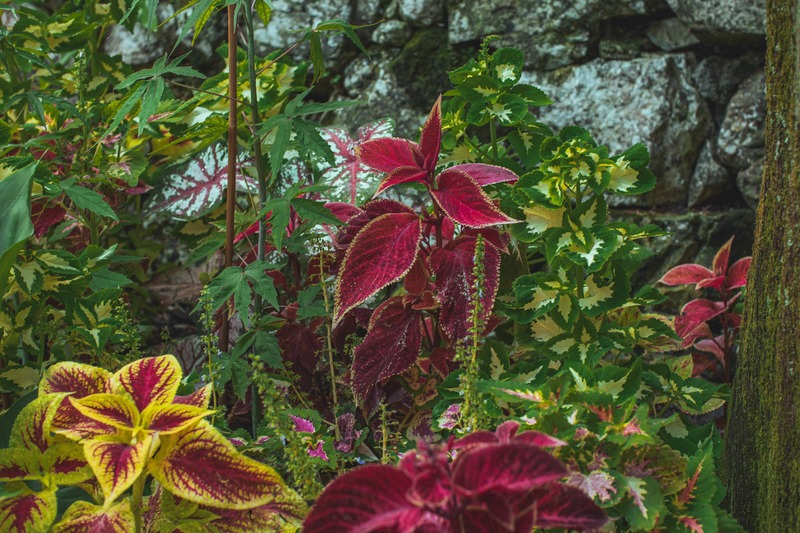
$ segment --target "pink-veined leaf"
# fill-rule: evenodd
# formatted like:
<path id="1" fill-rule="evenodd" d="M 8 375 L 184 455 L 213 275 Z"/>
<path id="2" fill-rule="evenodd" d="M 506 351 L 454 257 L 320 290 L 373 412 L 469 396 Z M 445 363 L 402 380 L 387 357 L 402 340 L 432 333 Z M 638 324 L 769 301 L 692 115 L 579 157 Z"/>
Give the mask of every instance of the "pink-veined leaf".
<path id="1" fill-rule="evenodd" d="M 413 167 L 422 168 L 423 160 L 419 147 L 416 143 L 405 139 L 391 137 L 370 140 L 359 145 L 356 149 L 356 154 L 364 164 L 381 172 L 388 173 L 399 167 Z"/>
<path id="2" fill-rule="evenodd" d="M 38 492 L 34 492 L 21 482 L 5 484 L 4 489 L 9 495 L 0 500 L 0 531 L 11 533 L 47 533 L 56 517 L 57 511 L 57 505 L 55 489 Z"/>
<path id="3" fill-rule="evenodd" d="M 390 137 L 393 129 L 393 122 L 389 119 L 383 119 L 358 128 L 355 139 L 351 138 L 346 130 L 336 127 L 325 128 L 319 131 L 321 136 L 329 145 L 334 155 L 335 165 L 321 169 L 321 180 L 332 188 L 324 195 L 335 202 L 346 203 L 353 206 L 363 204 L 375 189 L 381 178 L 381 173 L 371 169 L 356 154 L 356 147 L 361 144 L 374 139 Z"/>
<path id="4" fill-rule="evenodd" d="M 465 226 L 477 228 L 494 225 L 519 222 L 502 213 L 475 181 L 466 173 L 456 170 L 449 169 L 444 171 L 436 177 L 436 187 L 431 190 L 431 194 L 443 211 L 454 221 Z"/>
<path id="5" fill-rule="evenodd" d="M 453 481 L 464 494 L 479 494 L 498 489 L 510 491 L 527 491 L 559 479 L 565 476 L 567 472 L 563 464 L 547 452 L 536 447 L 512 441 L 512 442 L 486 446 L 476 446 L 463 451 L 457 456 L 453 469 Z"/>
<path id="6" fill-rule="evenodd" d="M 687 264 L 677 266 L 669 270 L 658 282 L 672 286 L 690 284 L 696 284 L 704 280 L 714 277 L 714 272 L 703 266 L 698 264 Z"/>
<path id="7" fill-rule="evenodd" d="M 64 514 L 62 518 L 53 528 L 53 533 L 127 533 L 135 529 L 134 517 L 128 500 L 123 500 L 106 509 L 101 506 L 97 506 L 85 501 L 77 501 L 70 506 Z"/>
<path id="8" fill-rule="evenodd" d="M 227 509 L 248 509 L 274 501 L 284 486 L 282 479 L 272 468 L 238 453 L 233 445 L 206 421 L 200 421 L 193 429 L 164 437 L 159 451 L 147 465 L 148 471 L 166 489 L 184 499 L 198 503 Z"/>
<path id="9" fill-rule="evenodd" d="M 139 411 L 131 400 L 121 395 L 111 394 L 96 394 L 80 399 L 68 399 L 82 415 L 102 423 L 121 429 L 132 429 L 139 424 Z"/>
<path id="10" fill-rule="evenodd" d="M 214 412 L 214 411 L 190 405 L 177 404 L 163 405 L 153 404 L 142 413 L 142 426 L 149 431 L 155 432 L 164 435 L 187 429 L 200 420 Z"/>
<path id="11" fill-rule="evenodd" d="M 372 389 L 382 380 L 401 373 L 411 367 L 419 356 L 422 344 L 422 314 L 403 304 L 402 298 L 396 297 L 386 301 L 377 308 L 370 322 L 370 328 L 364 340 L 356 347 L 352 369 L 352 385 L 357 397 L 364 400 Z"/>
<path id="12" fill-rule="evenodd" d="M 101 436 L 85 441 L 84 446 L 84 455 L 101 487 L 107 503 L 113 501 L 128 489 L 144 471 L 144 467 L 150 455 L 153 444 L 153 436 L 145 435 L 139 440 L 126 439 L 124 434 L 109 436 Z"/>
<path id="13" fill-rule="evenodd" d="M 725 286 L 728 290 L 746 286 L 746 277 L 750 267 L 752 258 L 750 257 L 745 257 L 735 262 L 729 269 L 725 278 Z"/>
<path id="14" fill-rule="evenodd" d="M 179 404 L 190 405 L 206 409 L 208 408 L 210 402 L 212 390 L 212 386 L 210 383 L 187 395 L 180 396 L 175 396 L 173 400 L 173 404 Z"/>
<path id="15" fill-rule="evenodd" d="M 9 439 L 9 447 L 25 449 L 42 455 L 50 445 L 51 441 L 50 435 L 52 422 L 59 406 L 67 395 L 63 393 L 54 393 L 45 395 L 35 399 L 21 410 L 14 422 Z"/>
<path id="16" fill-rule="evenodd" d="M 298 432 L 312 433 L 313 434 L 316 430 L 312 422 L 308 420 L 294 415 L 290 415 L 294 425 L 294 430 Z"/>
<path id="17" fill-rule="evenodd" d="M 402 278 L 410 269 L 417 255 L 422 234 L 421 220 L 415 214 L 401 213 L 392 213 L 379 216 L 364 226 L 348 247 L 338 278 L 335 296 L 334 324 L 338 323 L 346 312 L 364 301 L 384 287 Z"/>
<path id="18" fill-rule="evenodd" d="M 72 397 L 80 398 L 94 394 L 111 392 L 110 382 L 112 373 L 102 368 L 75 362 L 62 362 L 50 366 L 45 372 L 39 386 L 39 395 L 54 393 L 70 393 Z"/>
<path id="19" fill-rule="evenodd" d="M 195 219 L 211 210 L 222 202 L 227 184 L 227 149 L 221 144 L 214 144 L 191 160 L 182 170 L 166 177 L 162 186 L 146 207 L 148 212 L 166 212 L 180 218 Z M 253 179 L 242 172 L 243 163 L 237 164 L 236 190 L 253 192 L 257 190 L 257 184 Z"/>
<path id="20" fill-rule="evenodd" d="M 608 520 L 604 513 L 584 492 L 577 488 L 555 483 L 548 486 L 543 496 L 536 500 L 534 513 L 536 526 L 542 528 L 563 528 L 567 530 L 576 530 L 580 531 L 597 529 L 603 526 Z"/>
<path id="21" fill-rule="evenodd" d="M 178 389 L 182 375 L 180 364 L 174 356 L 170 355 L 145 358 L 136 361 L 125 366 L 114 374 L 112 379 L 115 392 L 122 389 L 132 397 L 137 408 L 141 412 L 152 403 L 165 404 L 172 403 Z"/>
<path id="22" fill-rule="evenodd" d="M 732 242 L 734 238 L 732 237 L 716 252 L 712 265 L 713 272 L 717 276 L 725 276 L 728 269 L 728 266 Z"/>
<path id="23" fill-rule="evenodd" d="M 399 167 L 390 172 L 380 183 L 375 193 L 376 196 L 382 192 L 396 185 L 404 183 L 424 181 L 428 174 L 427 171 L 418 167 L 405 166 L 403 167 Z"/>
<path id="24" fill-rule="evenodd" d="M 423 167 L 428 170 L 433 171 L 437 165 L 440 148 L 442 129 L 441 100 L 441 94 L 434 104 L 421 130 L 420 136 L 419 147 L 424 160 Z"/>
<path id="25" fill-rule="evenodd" d="M 436 284 L 441 305 L 440 318 L 440 325 L 451 341 L 458 341 L 469 335 L 472 318 L 472 305 L 475 289 L 474 262 L 477 239 L 471 236 L 457 238 L 445 248 L 435 249 L 431 257 L 431 264 L 436 276 Z M 479 316 L 480 321 L 485 324 L 492 312 L 499 283 L 500 254 L 494 246 L 484 241 L 483 266 L 485 281 L 480 289 L 481 312 Z"/>
<path id="26" fill-rule="evenodd" d="M 411 487 L 411 478 L 401 470 L 385 465 L 370 465 L 358 468 L 338 478 L 325 489 L 303 524 L 303 532 L 308 533 L 348 533 L 378 531 L 413 531 L 412 527 L 418 524 L 424 511 L 412 506 L 406 499 L 406 494 Z"/>
<path id="27" fill-rule="evenodd" d="M 511 183 L 516 182 L 519 178 L 517 174 L 503 167 L 492 165 L 477 163 L 467 163 L 450 167 L 450 170 L 460 171 L 467 174 L 481 187 L 498 183 Z"/>

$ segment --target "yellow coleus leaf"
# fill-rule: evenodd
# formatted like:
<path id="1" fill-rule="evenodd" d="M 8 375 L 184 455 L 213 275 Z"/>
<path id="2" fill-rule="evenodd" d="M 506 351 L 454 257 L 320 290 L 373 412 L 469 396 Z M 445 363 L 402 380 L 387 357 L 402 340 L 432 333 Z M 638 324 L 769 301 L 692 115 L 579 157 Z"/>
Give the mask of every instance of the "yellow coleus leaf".
<path id="1" fill-rule="evenodd" d="M 629 166 L 629 162 L 622 157 L 617 159 L 616 164 L 610 171 L 611 177 L 608 189 L 618 192 L 625 192 L 635 186 L 639 172 Z"/>
<path id="2" fill-rule="evenodd" d="M 139 427 L 140 414 L 133 401 L 121 395 L 113 394 L 94 394 L 83 398 L 77 399 L 70 398 L 70 402 L 81 414 L 94 420 L 124 430 L 133 430 Z"/>
<path id="3" fill-rule="evenodd" d="M 62 518 L 52 529 L 52 533 L 76 533 L 102 531 L 102 533 L 128 533 L 135 530 L 135 521 L 130 506 L 130 502 L 126 499 L 108 508 L 94 505 L 86 501 L 78 501 L 72 504 L 64 514 Z"/>
<path id="4" fill-rule="evenodd" d="M 40 463 L 44 477 L 44 481 L 48 486 L 65 485 L 74 485 L 92 478 L 93 474 L 83 454 L 82 446 L 77 443 L 65 440 L 49 447 L 40 459 Z"/>
<path id="5" fill-rule="evenodd" d="M 533 205 L 523 208 L 523 212 L 526 218 L 526 223 L 529 231 L 535 235 L 541 234 L 546 230 L 552 227 L 558 227 L 562 225 L 563 215 L 566 210 L 566 207 L 553 208 L 549 208 L 537 205 Z"/>
<path id="6" fill-rule="evenodd" d="M 159 433 L 163 435 L 175 433 L 182 430 L 190 428 L 200 420 L 214 412 L 214 411 L 191 405 L 181 404 L 159 405 L 161 404 L 152 404 L 141 414 L 141 425 L 145 430 Z"/>
<path id="7" fill-rule="evenodd" d="M 182 370 L 179 363 L 173 355 L 163 355 L 163 356 L 140 359 L 124 367 L 114 374 L 112 378 L 112 389 L 115 393 L 124 392 L 131 396 L 139 412 L 144 411 L 151 403 L 166 404 L 171 404 L 179 387 L 182 374 Z"/>
<path id="8" fill-rule="evenodd" d="M 158 441 L 152 435 L 144 434 L 140 439 L 128 432 L 121 432 L 116 435 L 100 436 L 86 441 L 84 445 L 84 455 L 101 487 L 107 503 L 116 499 L 129 488 L 144 471 L 145 465 Z"/>
<path id="9" fill-rule="evenodd" d="M 0 497 L 0 531 L 18 533 L 47 533 L 57 514 L 57 503 L 55 489 L 38 492 L 34 492 L 23 482 L 5 484 L 4 488 L 5 496 Z"/>
<path id="10" fill-rule="evenodd" d="M 601 286 L 597 283 L 595 275 L 591 275 L 586 280 L 585 296 L 579 300 L 580 307 L 586 311 L 590 311 L 611 299 L 613 296 L 614 283 L 612 282 L 605 286 Z"/>

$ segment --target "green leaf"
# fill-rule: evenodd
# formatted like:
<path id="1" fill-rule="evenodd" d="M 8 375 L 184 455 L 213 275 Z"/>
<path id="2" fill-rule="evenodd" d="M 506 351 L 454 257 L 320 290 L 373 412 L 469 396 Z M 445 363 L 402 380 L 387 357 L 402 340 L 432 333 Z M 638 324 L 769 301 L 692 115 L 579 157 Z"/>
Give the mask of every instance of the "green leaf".
<path id="1" fill-rule="evenodd" d="M 107 136 L 119 126 L 133 108 L 135 106 L 146 90 L 146 86 L 142 84 L 124 100 L 119 105 L 112 121 L 101 137 L 103 138 Z"/>
<path id="2" fill-rule="evenodd" d="M 291 211 L 290 208 L 290 201 L 285 198 L 276 198 L 266 202 L 259 216 L 265 216 L 267 212 L 272 211 L 269 221 L 272 227 L 272 236 L 274 245 L 277 250 L 281 251 L 283 241 L 289 221 Z"/>
<path id="3" fill-rule="evenodd" d="M 273 176 L 278 176 L 283 162 L 284 156 L 290 144 L 292 131 L 292 120 L 284 118 L 277 126 L 275 130 L 275 137 L 272 145 L 270 149 L 270 157 L 271 171 Z"/>
<path id="4" fill-rule="evenodd" d="M 320 291 L 320 285 L 315 285 L 298 292 L 297 298 L 299 306 L 297 313 L 297 319 L 305 319 L 326 316 L 328 312 L 322 302 L 316 301 L 316 298 Z"/>
<path id="5" fill-rule="evenodd" d="M 329 19 L 331 20 L 324 21 L 317 25 L 315 30 L 320 31 L 340 31 L 355 44 L 358 49 L 369 58 L 369 54 L 354 30 L 359 27 L 354 26 L 341 19 Z"/>
<path id="6" fill-rule="evenodd" d="M 298 135 L 301 147 L 305 150 L 325 160 L 329 165 L 335 165 L 335 158 L 332 150 L 329 144 L 321 136 L 317 127 L 311 123 L 301 120 L 293 121 L 295 130 Z"/>
<path id="7" fill-rule="evenodd" d="M 91 281 L 89 285 L 92 291 L 96 291 L 107 288 L 116 288 L 125 286 L 134 283 L 128 277 L 120 273 L 114 272 L 105 267 L 93 273 L 92 274 Z"/>
<path id="8" fill-rule="evenodd" d="M 255 11 L 265 27 L 268 26 L 271 19 L 272 10 L 272 6 L 270 2 L 266 0 L 255 0 L 254 5 Z"/>
<path id="9" fill-rule="evenodd" d="M 310 32 L 309 41 L 310 39 L 310 57 L 314 72 L 312 83 L 316 83 L 325 73 L 324 58 L 319 32 Z"/>
<path id="10" fill-rule="evenodd" d="M 113 210 L 106 202 L 103 196 L 95 191 L 86 188 L 75 184 L 76 178 L 70 178 L 61 182 L 61 186 L 67 196 L 74 202 L 76 206 L 82 209 L 86 209 L 91 212 L 115 221 L 119 220 L 116 214 Z"/>
<path id="11" fill-rule="evenodd" d="M 326 208 L 323 202 L 301 198 L 295 198 L 290 201 L 291 206 L 295 209 L 300 217 L 315 224 L 324 224 L 336 226 L 344 224 L 339 219 L 334 216 L 328 208 Z"/>
<path id="12" fill-rule="evenodd" d="M 142 97 L 142 101 L 138 118 L 138 135 L 141 136 L 149 118 L 155 113 L 161 100 L 165 86 L 164 79 L 160 77 L 149 82 L 145 91 Z"/>
<path id="13" fill-rule="evenodd" d="M 245 274 L 253 285 L 254 292 L 260 296 L 276 309 L 280 309 L 273 278 L 267 274 L 267 271 L 276 269 L 278 266 L 262 261 L 255 261 L 246 267 Z"/>
<path id="14" fill-rule="evenodd" d="M 32 163 L 16 171 L 0 181 L 0 206 L 4 215 L 2 224 L 0 224 L 0 300 L 5 293 L 9 274 L 18 254 L 22 249 L 26 240 L 33 234 L 33 226 L 30 213 L 30 197 L 34 174 L 36 169 L 36 163 Z"/>

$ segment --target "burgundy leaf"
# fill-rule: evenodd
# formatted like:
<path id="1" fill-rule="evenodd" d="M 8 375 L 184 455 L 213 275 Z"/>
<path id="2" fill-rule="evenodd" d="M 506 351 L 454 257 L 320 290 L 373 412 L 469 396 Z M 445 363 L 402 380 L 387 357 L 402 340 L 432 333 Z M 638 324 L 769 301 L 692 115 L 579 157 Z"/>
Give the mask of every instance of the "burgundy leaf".
<path id="1" fill-rule="evenodd" d="M 713 262 L 713 271 L 716 276 L 725 276 L 728 269 L 728 265 L 733 237 L 731 237 L 718 251 L 715 256 Z"/>
<path id="2" fill-rule="evenodd" d="M 320 130 L 320 135 L 329 145 L 334 155 L 335 165 L 328 167 L 320 168 L 322 180 L 332 187 L 326 195 L 329 198 L 352 205 L 356 205 L 364 202 L 380 180 L 381 174 L 368 167 L 356 154 L 356 146 L 372 139 L 389 137 L 393 128 L 392 120 L 384 119 L 361 127 L 357 130 L 355 141 L 343 128 L 331 127 Z"/>
<path id="3" fill-rule="evenodd" d="M 434 104 L 428 117 L 421 130 L 419 147 L 424 159 L 424 168 L 431 171 L 435 169 L 437 163 L 440 150 L 442 127 L 441 102 L 441 94 Z"/>
<path id="4" fill-rule="evenodd" d="M 388 173 L 399 167 L 415 167 L 422 168 L 423 159 L 417 144 L 402 138 L 381 138 L 364 142 L 356 148 L 356 153 L 361 161 L 366 165 L 382 172 Z"/>
<path id="5" fill-rule="evenodd" d="M 312 385 L 312 377 L 318 361 L 317 355 L 323 348 L 320 336 L 303 324 L 291 322 L 286 322 L 276 333 L 281 353 L 285 359 L 292 362 L 292 371 L 299 377 L 297 385 L 306 390 Z"/>
<path id="6" fill-rule="evenodd" d="M 719 276 L 716 276 L 702 280 L 697 283 L 695 288 L 699 290 L 703 288 L 713 288 L 717 290 L 723 290 L 725 282 L 725 278 L 724 274 Z"/>
<path id="7" fill-rule="evenodd" d="M 428 284 L 429 274 L 425 264 L 424 255 L 418 255 L 418 256 L 404 280 L 404 287 L 407 292 L 412 295 L 420 295 L 424 291 Z"/>
<path id="8" fill-rule="evenodd" d="M 352 384 L 354 391 L 359 398 L 365 399 L 378 382 L 389 377 L 402 373 L 414 364 L 420 353 L 423 333 L 422 326 L 421 313 L 408 306 L 403 305 L 402 298 L 397 297 L 385 301 L 373 314 L 369 332 L 363 341 L 355 350 L 352 371 Z"/>
<path id="9" fill-rule="evenodd" d="M 337 218 L 345 223 L 356 215 L 363 213 L 362 209 L 350 204 L 341 202 L 328 202 L 323 205 Z"/>
<path id="10" fill-rule="evenodd" d="M 403 183 L 424 181 L 428 174 L 428 172 L 415 166 L 405 166 L 403 167 L 399 167 L 390 172 L 381 182 L 376 191 L 375 195 L 379 194 L 390 187 Z"/>
<path id="11" fill-rule="evenodd" d="M 66 211 L 62 205 L 56 203 L 48 208 L 48 201 L 33 201 L 31 204 L 31 219 L 34 226 L 34 233 L 36 238 L 40 238 L 47 233 L 51 227 L 63 221 L 66 215 Z"/>
<path id="12" fill-rule="evenodd" d="M 413 210 L 406 206 L 396 201 L 387 199 L 378 199 L 369 202 L 363 206 L 361 212 L 347 220 L 347 225 L 340 230 L 336 237 L 336 246 L 341 249 L 347 247 L 366 224 L 373 220 L 381 215 L 393 213 L 403 213 L 414 214 Z"/>
<path id="13" fill-rule="evenodd" d="M 449 169 L 463 172 L 471 176 L 479 186 L 483 187 L 492 184 L 510 182 L 516 182 L 519 178 L 515 173 L 503 167 L 492 165 L 477 163 L 469 163 L 454 166 Z"/>
<path id="14" fill-rule="evenodd" d="M 551 484 L 547 489 L 544 495 L 537 499 L 534 513 L 536 526 L 540 528 L 561 528 L 580 531 L 596 529 L 601 527 L 607 522 L 607 518 L 601 509 L 580 489 L 559 484 Z"/>
<path id="15" fill-rule="evenodd" d="M 366 224 L 348 247 L 338 278 L 335 299 L 334 323 L 338 322 L 346 312 L 364 301 L 384 287 L 402 278 L 410 269 L 417 255 L 421 238 L 421 220 L 415 214 L 401 213 L 393 213 L 380 216 Z"/>
<path id="16" fill-rule="evenodd" d="M 725 285 L 726 289 L 733 289 L 745 286 L 746 284 L 746 278 L 751 262 L 752 257 L 746 257 L 739 260 L 731 266 L 727 273 L 725 280 Z"/>
<path id="17" fill-rule="evenodd" d="M 503 214 L 482 190 L 478 184 L 466 173 L 457 170 L 447 169 L 436 177 L 436 189 L 431 190 L 431 194 L 444 212 L 456 222 L 469 227 L 483 227 L 493 225 L 518 222 Z"/>
<path id="18" fill-rule="evenodd" d="M 410 531 L 412 526 L 418 522 L 425 512 L 411 505 L 405 498 L 406 492 L 411 488 L 412 479 L 401 470 L 386 465 L 371 465 L 358 468 L 338 478 L 325 489 L 303 524 L 304 533 L 340 533 L 380 531 Z"/>
<path id="19" fill-rule="evenodd" d="M 682 337 L 704 322 L 709 320 L 724 313 L 733 302 L 738 298 L 738 294 L 727 302 L 717 302 L 706 299 L 698 299 L 688 302 L 681 311 L 681 315 L 675 318 L 675 329 L 678 335 Z"/>
<path id="20" fill-rule="evenodd" d="M 431 257 L 431 264 L 435 273 L 439 299 L 441 303 L 440 325 L 449 338 L 454 341 L 463 339 L 468 336 L 472 318 L 471 304 L 476 281 L 474 277 L 474 259 L 477 240 L 472 236 L 458 238 L 445 248 L 435 249 Z M 483 267 L 485 280 L 480 297 L 481 307 L 480 319 L 482 324 L 487 321 L 493 308 L 499 282 L 500 254 L 494 246 L 488 245 L 484 247 Z"/>
<path id="21" fill-rule="evenodd" d="M 714 277 L 714 272 L 703 266 L 698 264 L 688 264 L 675 267 L 669 270 L 658 282 L 672 286 L 698 283 L 706 279 Z"/>
<path id="22" fill-rule="evenodd" d="M 211 210 L 222 202 L 227 184 L 227 150 L 222 144 L 214 144 L 188 163 L 181 171 L 166 177 L 163 185 L 147 206 L 147 212 L 166 212 L 181 218 L 194 219 Z M 236 188 L 241 191 L 254 191 L 258 188 L 255 181 L 241 171 L 243 165 L 240 161 L 237 165 Z"/>
<path id="23" fill-rule="evenodd" d="M 514 442 L 488 446 L 476 446 L 461 452 L 457 457 L 453 469 L 453 480 L 459 491 L 467 495 L 485 493 L 497 489 L 509 491 L 527 491 L 559 479 L 565 476 L 567 472 L 562 463 L 545 451 L 530 445 Z"/>
<path id="24" fill-rule="evenodd" d="M 724 344 L 724 334 L 711 339 L 704 339 L 697 342 L 694 346 L 697 350 L 713 354 L 725 367 L 726 361 L 725 353 L 722 347 Z"/>

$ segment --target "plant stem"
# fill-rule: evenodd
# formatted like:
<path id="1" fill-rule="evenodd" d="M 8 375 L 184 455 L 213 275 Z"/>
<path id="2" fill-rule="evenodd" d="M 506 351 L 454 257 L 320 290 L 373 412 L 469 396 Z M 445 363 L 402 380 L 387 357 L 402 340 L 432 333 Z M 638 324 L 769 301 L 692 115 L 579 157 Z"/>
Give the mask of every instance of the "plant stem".
<path id="1" fill-rule="evenodd" d="M 237 84 L 237 49 L 235 15 L 235 4 L 227 5 L 228 39 L 228 59 L 229 81 L 228 90 L 229 96 L 228 139 L 227 195 L 226 214 L 225 268 L 232 266 L 233 256 L 234 224 L 235 198 L 237 147 L 237 113 L 236 106 Z M 229 347 L 229 313 L 227 304 L 223 311 L 223 319 L 219 341 L 219 349 L 226 352 Z"/>
<path id="2" fill-rule="evenodd" d="M 497 128 L 496 122 L 493 117 L 490 121 L 490 131 L 492 150 L 492 163 L 497 165 L 498 153 Z"/>
<path id="3" fill-rule="evenodd" d="M 141 533 L 143 529 L 143 505 L 142 503 L 146 477 L 146 473 L 142 473 L 134 482 L 132 487 L 131 504 L 131 510 L 134 517 L 135 527 L 135 533 Z"/>
<path id="4" fill-rule="evenodd" d="M 333 407 L 332 411 L 335 421 L 338 402 L 335 368 L 333 358 L 332 336 L 330 318 L 331 313 L 324 275 L 324 259 L 320 253 L 319 270 L 321 289 L 323 296 L 326 313 L 326 319 L 325 323 L 326 331 L 327 353 L 329 364 L 330 381 L 333 398 Z M 341 439 L 338 424 L 334 424 L 335 436 L 337 441 Z"/>

